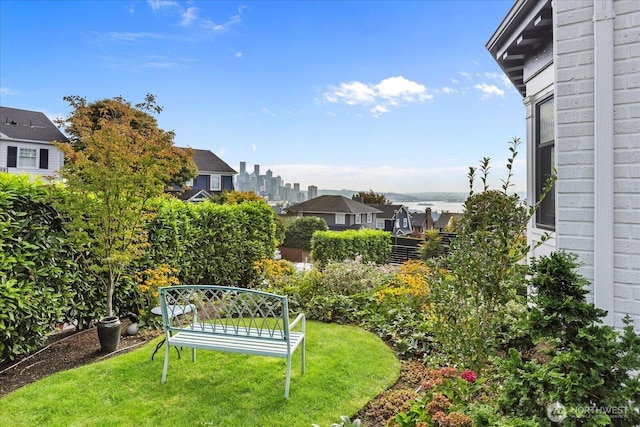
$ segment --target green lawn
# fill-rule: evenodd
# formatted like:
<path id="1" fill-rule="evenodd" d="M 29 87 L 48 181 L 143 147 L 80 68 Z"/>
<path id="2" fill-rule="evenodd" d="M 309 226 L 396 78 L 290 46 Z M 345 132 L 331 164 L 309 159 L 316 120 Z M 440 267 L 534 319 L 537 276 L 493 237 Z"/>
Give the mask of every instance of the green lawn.
<path id="1" fill-rule="evenodd" d="M 286 361 L 282 359 L 199 350 L 196 364 L 191 362 L 190 350 L 185 350 L 179 361 L 173 348 L 165 385 L 160 384 L 164 352 L 160 351 L 152 362 L 150 356 L 158 340 L 132 352 L 76 369 L 60 373 L 20 389 L 0 399 L 0 426 L 188 426 L 195 425 L 218 426 L 309 426 L 313 423 L 328 426 L 342 415 L 353 415 L 380 392 L 394 383 L 399 374 L 400 364 L 391 351 L 379 338 L 357 327 L 307 321 L 306 372 L 301 375 L 299 349 L 294 356 L 289 400 L 284 399 Z"/>

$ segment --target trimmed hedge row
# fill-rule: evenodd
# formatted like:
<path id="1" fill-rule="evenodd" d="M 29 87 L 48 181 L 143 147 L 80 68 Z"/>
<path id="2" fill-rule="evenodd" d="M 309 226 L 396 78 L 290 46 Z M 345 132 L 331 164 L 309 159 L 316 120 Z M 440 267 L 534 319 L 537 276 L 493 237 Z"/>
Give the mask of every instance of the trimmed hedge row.
<path id="1" fill-rule="evenodd" d="M 72 256 L 74 251 L 67 238 L 58 215 L 49 202 L 52 195 L 57 192 L 57 188 L 31 182 L 28 176 L 0 173 L 0 362 L 28 353 L 42 345 L 48 333 L 73 310 L 72 301 L 75 295 L 73 285 L 78 279 L 79 269 Z"/>
<path id="2" fill-rule="evenodd" d="M 260 202 L 247 202 L 233 205 L 229 204 L 221 205 L 208 202 L 198 203 L 186 203 L 175 199 L 163 201 L 158 207 L 156 219 L 149 225 L 149 239 L 151 247 L 147 254 L 147 265 L 166 264 L 178 270 L 177 276 L 181 284 L 204 284 L 227 285 L 244 287 L 258 279 L 253 264 L 263 258 L 272 258 L 276 248 L 276 226 L 274 218 L 275 213 L 267 204 Z"/>
<path id="3" fill-rule="evenodd" d="M 378 264 L 384 264 L 388 263 L 391 255 L 390 236 L 389 232 L 380 230 L 362 229 L 363 230 L 329 231 L 318 231 L 314 232 L 311 242 L 312 253 L 312 259 L 317 262 L 322 266 L 331 261 L 340 262 L 346 260 L 353 260 L 361 256 L 361 262 L 366 263 L 372 262 Z"/>
<path id="4" fill-rule="evenodd" d="M 58 323 L 75 321 L 81 329 L 89 326 L 105 312 L 106 291 L 100 280 L 86 268 L 91 262 L 91 249 L 74 247 L 67 235 L 59 214 L 53 207 L 52 200 L 66 197 L 62 187 L 32 181 L 26 176 L 0 173 L 0 361 L 11 360 L 31 352 L 43 344 L 47 336 Z M 135 273 L 164 263 L 177 270 L 180 284 L 217 284 L 245 286 L 257 280 L 257 272 L 253 267 L 255 262 L 263 258 L 272 258 L 276 247 L 274 211 L 262 202 L 249 202 L 233 205 L 218 205 L 208 202 L 195 204 L 173 199 L 158 199 L 154 207 L 157 212 L 155 219 L 147 225 L 150 246 L 144 257 L 117 286 L 114 296 L 114 308 L 118 314 L 139 310 L 143 295 L 134 278 Z"/>

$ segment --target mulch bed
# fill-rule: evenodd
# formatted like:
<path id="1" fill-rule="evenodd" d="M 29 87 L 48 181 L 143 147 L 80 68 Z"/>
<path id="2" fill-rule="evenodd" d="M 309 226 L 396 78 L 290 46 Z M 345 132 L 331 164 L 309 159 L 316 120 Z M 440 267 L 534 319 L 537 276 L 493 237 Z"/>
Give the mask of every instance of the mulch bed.
<path id="1" fill-rule="evenodd" d="M 42 348 L 31 355 L 19 360 L 0 364 L 0 398 L 5 395 L 23 386 L 36 381 L 57 372 L 66 370 L 125 353 L 139 347 L 150 340 L 160 335 L 163 331 L 146 331 L 130 336 L 126 334 L 126 328 L 129 323 L 128 318 L 122 318 L 122 334 L 120 344 L 115 352 L 108 354 L 101 353 L 96 329 L 92 328 L 77 332 L 74 327 L 53 333 Z"/>

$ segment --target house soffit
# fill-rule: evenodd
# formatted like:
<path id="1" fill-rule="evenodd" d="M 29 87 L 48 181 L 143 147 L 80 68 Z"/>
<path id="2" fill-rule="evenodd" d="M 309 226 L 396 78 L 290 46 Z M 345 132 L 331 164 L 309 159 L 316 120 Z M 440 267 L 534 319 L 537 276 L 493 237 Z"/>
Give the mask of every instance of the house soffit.
<path id="1" fill-rule="evenodd" d="M 548 44 L 553 39 L 553 24 L 551 0 L 517 0 L 507 15 L 486 45 L 487 48 L 509 79 L 524 98 L 526 94 L 526 86 L 524 78 L 524 72 L 525 62 Z"/>

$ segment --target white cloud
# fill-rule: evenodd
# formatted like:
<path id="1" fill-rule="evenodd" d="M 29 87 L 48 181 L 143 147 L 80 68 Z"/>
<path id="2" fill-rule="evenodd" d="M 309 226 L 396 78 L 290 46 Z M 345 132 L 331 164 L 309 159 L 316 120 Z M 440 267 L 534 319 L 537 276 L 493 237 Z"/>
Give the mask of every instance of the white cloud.
<path id="1" fill-rule="evenodd" d="M 447 86 L 444 86 L 439 90 L 440 92 L 448 94 L 453 93 L 457 93 L 458 91 Z"/>
<path id="2" fill-rule="evenodd" d="M 222 23 L 216 23 L 210 20 L 203 20 L 201 24 L 204 28 L 218 33 L 225 32 L 229 30 L 234 26 L 242 23 L 242 15 L 245 8 L 242 6 L 238 8 L 238 13 L 230 17 L 226 22 Z"/>
<path id="3" fill-rule="evenodd" d="M 262 115 L 268 115 L 274 117 L 276 116 L 276 114 L 272 112 L 267 108 L 266 107 L 262 107 L 260 111 Z"/>
<path id="4" fill-rule="evenodd" d="M 145 32 L 137 33 L 133 33 L 129 32 L 125 33 L 115 32 L 111 32 L 108 36 L 112 39 L 122 41 L 135 41 L 139 39 L 164 39 L 165 36 L 159 34 L 151 33 L 143 33 Z"/>
<path id="5" fill-rule="evenodd" d="M 181 25 L 183 26 L 187 26 L 197 19 L 197 15 L 198 9 L 197 7 L 188 7 L 183 13 L 182 11 L 181 18 L 182 16 Z"/>
<path id="6" fill-rule="evenodd" d="M 180 25 L 184 27 L 190 26 L 194 23 L 199 23 L 203 29 L 219 33 L 228 31 L 232 27 L 242 22 L 242 15 L 246 6 L 238 6 L 237 13 L 229 17 L 226 22 L 218 23 L 210 19 L 204 19 L 199 17 L 199 9 L 193 5 L 186 8 L 182 7 L 177 1 L 171 0 L 146 0 L 153 11 L 165 10 L 170 14 L 177 14 L 180 18 Z"/>
<path id="7" fill-rule="evenodd" d="M 375 86 L 375 88 L 381 97 L 395 101 L 395 100 L 400 99 L 409 102 L 419 101 L 429 99 L 429 95 L 426 94 L 426 87 L 423 85 L 400 76 L 385 79 Z"/>
<path id="8" fill-rule="evenodd" d="M 381 115 L 382 114 L 389 112 L 389 109 L 381 105 L 376 105 L 375 107 L 370 110 L 376 117 Z"/>
<path id="9" fill-rule="evenodd" d="M 409 80 L 402 76 L 396 76 L 387 78 L 376 84 L 366 83 L 358 81 L 353 81 L 346 83 L 342 83 L 338 86 L 329 86 L 328 91 L 323 94 L 325 101 L 332 103 L 343 103 L 351 106 L 358 105 L 374 105 L 369 111 L 376 116 L 389 112 L 391 107 L 414 102 L 422 102 L 432 99 L 433 95 L 428 94 L 425 86 L 414 81 Z"/>
<path id="10" fill-rule="evenodd" d="M 239 51 L 235 51 L 237 52 L 234 52 L 234 57 L 240 59 L 241 57 L 242 59 L 243 53 Z"/>
<path id="11" fill-rule="evenodd" d="M 5 87 L 0 87 L 0 95 L 17 95 L 18 93 L 18 92 L 9 88 Z"/>
<path id="12" fill-rule="evenodd" d="M 254 144 L 253 143 L 251 147 L 252 151 L 257 151 L 257 146 Z"/>
<path id="13" fill-rule="evenodd" d="M 370 85 L 356 81 L 346 83 L 341 83 L 339 88 L 331 87 L 331 92 L 325 93 L 325 99 L 332 103 L 336 103 L 341 101 L 349 105 L 364 104 L 373 103 L 375 99 L 375 92 Z"/>
<path id="14" fill-rule="evenodd" d="M 501 89 L 494 85 L 490 85 L 485 83 L 480 83 L 482 84 L 477 84 L 473 87 L 483 93 L 482 98 L 484 99 L 488 99 L 494 96 L 504 97 L 505 91 Z"/>
<path id="15" fill-rule="evenodd" d="M 179 6 L 177 2 L 172 0 L 147 0 L 147 2 L 154 11 L 169 7 L 177 7 Z"/>

